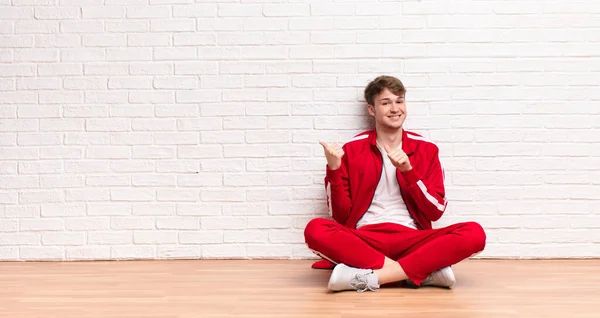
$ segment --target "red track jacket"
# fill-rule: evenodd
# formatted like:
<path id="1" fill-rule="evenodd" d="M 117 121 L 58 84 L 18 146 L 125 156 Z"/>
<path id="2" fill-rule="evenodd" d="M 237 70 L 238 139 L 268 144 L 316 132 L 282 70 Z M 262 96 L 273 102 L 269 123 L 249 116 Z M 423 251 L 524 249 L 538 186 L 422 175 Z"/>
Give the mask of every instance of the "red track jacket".
<path id="1" fill-rule="evenodd" d="M 370 206 L 378 183 L 381 177 L 383 161 L 382 155 L 376 146 L 376 131 L 370 130 L 359 134 L 343 146 L 345 154 L 342 158 L 342 163 L 339 169 L 333 170 L 326 168 L 325 185 L 327 193 L 327 202 L 330 214 L 334 220 L 350 228 L 355 228 L 357 223 Z M 402 141 L 402 149 L 409 157 L 412 169 L 404 173 L 397 169 L 397 179 L 399 183 L 402 196 L 411 215 L 420 229 L 432 229 L 431 222 L 440 219 L 447 206 L 444 184 L 444 172 L 441 166 L 438 155 L 438 147 L 418 134 L 403 130 Z"/>

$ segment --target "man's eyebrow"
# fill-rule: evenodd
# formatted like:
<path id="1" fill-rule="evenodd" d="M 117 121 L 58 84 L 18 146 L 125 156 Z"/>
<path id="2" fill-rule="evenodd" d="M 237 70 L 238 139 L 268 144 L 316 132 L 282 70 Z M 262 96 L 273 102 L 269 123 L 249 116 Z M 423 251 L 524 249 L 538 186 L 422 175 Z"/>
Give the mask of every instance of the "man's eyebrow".
<path id="1" fill-rule="evenodd" d="M 384 98 L 380 99 L 380 101 L 389 100 L 393 100 L 390 98 Z M 401 96 L 396 99 L 402 99 L 406 98 L 403 96 Z"/>

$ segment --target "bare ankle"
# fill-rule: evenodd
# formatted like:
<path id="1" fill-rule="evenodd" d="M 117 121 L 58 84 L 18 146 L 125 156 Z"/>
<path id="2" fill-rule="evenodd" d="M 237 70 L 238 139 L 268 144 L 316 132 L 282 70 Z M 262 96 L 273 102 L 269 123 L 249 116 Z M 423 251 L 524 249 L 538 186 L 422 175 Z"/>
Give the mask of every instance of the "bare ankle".
<path id="1" fill-rule="evenodd" d="M 398 262 L 386 257 L 384 263 L 383 267 L 374 271 L 378 278 L 380 285 L 390 283 L 396 282 L 408 279 L 405 272 L 401 266 Z"/>

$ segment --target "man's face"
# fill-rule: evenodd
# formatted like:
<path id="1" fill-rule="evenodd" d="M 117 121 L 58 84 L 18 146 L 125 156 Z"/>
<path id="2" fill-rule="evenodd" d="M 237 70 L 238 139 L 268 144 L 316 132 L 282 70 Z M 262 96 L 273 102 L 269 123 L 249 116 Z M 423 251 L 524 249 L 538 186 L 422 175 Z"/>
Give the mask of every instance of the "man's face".
<path id="1" fill-rule="evenodd" d="M 374 105 L 368 105 L 369 114 L 374 117 L 378 128 L 382 128 L 388 130 L 396 130 L 401 128 L 406 118 L 406 107 L 404 95 L 401 96 L 395 95 L 386 88 L 380 93 L 374 97 Z"/>

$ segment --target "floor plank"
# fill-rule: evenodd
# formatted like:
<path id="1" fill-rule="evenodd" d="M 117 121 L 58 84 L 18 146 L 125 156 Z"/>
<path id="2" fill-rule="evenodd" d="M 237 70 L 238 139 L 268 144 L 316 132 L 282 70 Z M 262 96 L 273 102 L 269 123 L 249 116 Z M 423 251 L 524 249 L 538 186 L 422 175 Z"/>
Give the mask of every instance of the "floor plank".
<path id="1" fill-rule="evenodd" d="M 0 263 L 0 317 L 239 317 L 357 317 L 445 317 L 449 318 L 484 317 L 600 317 L 600 260 L 469 260 L 454 266 L 457 283 L 452 290 L 431 287 L 416 289 L 398 286 L 387 287 L 376 292 L 358 293 L 354 292 L 328 293 L 326 286 L 330 271 L 310 269 L 310 261 L 262 260 L 163 260 L 157 261 L 95 262 L 53 262 Z"/>

